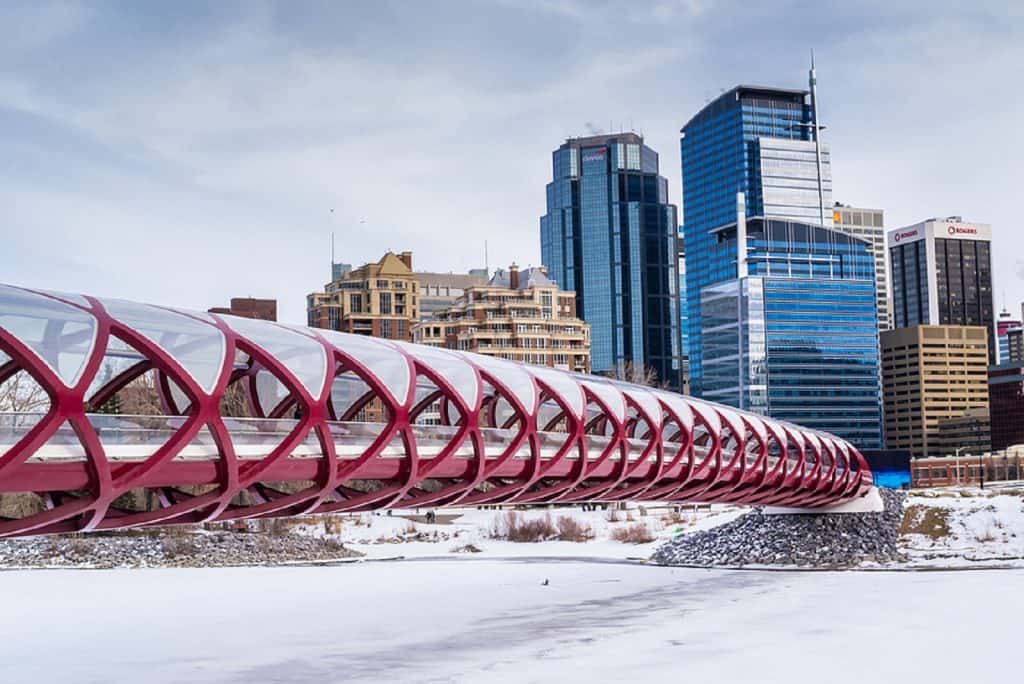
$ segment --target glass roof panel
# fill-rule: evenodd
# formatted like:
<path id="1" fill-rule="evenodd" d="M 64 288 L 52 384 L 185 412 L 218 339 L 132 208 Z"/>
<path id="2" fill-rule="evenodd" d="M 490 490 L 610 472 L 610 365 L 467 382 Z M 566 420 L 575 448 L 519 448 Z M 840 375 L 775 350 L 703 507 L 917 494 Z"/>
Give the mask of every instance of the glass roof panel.
<path id="1" fill-rule="evenodd" d="M 573 375 L 541 366 L 523 366 L 524 370 L 548 385 L 552 390 L 558 393 L 560 397 L 577 418 L 583 417 L 585 403 L 584 396 L 580 385 Z"/>
<path id="2" fill-rule="evenodd" d="M 327 371 L 327 352 L 323 345 L 307 336 L 271 322 L 219 314 L 217 315 L 233 330 L 268 353 L 286 368 L 306 389 L 315 398 L 319 398 L 323 392 Z"/>
<path id="3" fill-rule="evenodd" d="M 475 369 L 465 360 L 454 353 L 428 346 L 398 342 L 393 342 L 398 347 L 435 371 L 450 384 L 471 409 L 475 410 L 480 399 L 480 390 L 478 378 Z"/>
<path id="4" fill-rule="evenodd" d="M 537 398 L 537 390 L 534 382 L 523 366 L 509 361 L 477 354 L 468 354 L 461 355 L 485 370 L 506 386 L 523 405 L 528 415 L 533 414 Z"/>
<path id="5" fill-rule="evenodd" d="M 90 314 L 66 303 L 10 286 L 0 285 L 0 325 L 17 339 L 27 346 L 69 387 L 76 385 L 79 380 L 95 344 L 97 328 L 96 319 Z"/>
<path id="6" fill-rule="evenodd" d="M 626 411 L 626 407 L 624 398 L 621 392 L 611 384 L 585 378 L 582 382 L 586 388 L 592 392 L 606 404 L 614 417 L 617 421 L 621 422 L 625 419 Z"/>
<path id="7" fill-rule="evenodd" d="M 689 404 L 684 399 L 681 395 L 669 392 L 654 390 L 657 397 L 667 405 L 677 415 L 682 425 L 688 432 L 692 432 L 693 428 L 693 414 Z"/>
<path id="8" fill-rule="evenodd" d="M 653 393 L 640 386 L 626 383 L 614 383 L 616 387 L 626 394 L 634 401 L 650 416 L 654 423 L 654 428 L 661 425 L 662 412 L 661 408 Z"/>
<path id="9" fill-rule="evenodd" d="M 711 404 L 691 397 L 686 397 L 685 400 L 691 407 L 710 427 L 715 433 L 719 433 L 721 429 L 721 419 L 719 414 Z"/>
<path id="10" fill-rule="evenodd" d="M 50 296 L 59 298 L 67 302 L 78 305 L 85 308 L 91 308 L 91 306 L 87 299 L 83 296 L 78 294 L 65 293 L 39 289 L 34 291 Z"/>
<path id="11" fill-rule="evenodd" d="M 349 334 L 326 330 L 317 330 L 330 343 L 342 353 L 349 356 L 364 366 L 386 387 L 392 398 L 400 404 L 405 402 L 412 380 L 412 372 L 406 358 L 392 346 L 380 340 L 360 335 Z"/>
<path id="12" fill-rule="evenodd" d="M 145 304 L 122 300 L 106 299 L 100 301 L 111 316 L 158 346 L 180 364 L 208 395 L 215 387 L 223 365 L 226 348 L 224 336 L 217 328 L 176 312 Z"/>

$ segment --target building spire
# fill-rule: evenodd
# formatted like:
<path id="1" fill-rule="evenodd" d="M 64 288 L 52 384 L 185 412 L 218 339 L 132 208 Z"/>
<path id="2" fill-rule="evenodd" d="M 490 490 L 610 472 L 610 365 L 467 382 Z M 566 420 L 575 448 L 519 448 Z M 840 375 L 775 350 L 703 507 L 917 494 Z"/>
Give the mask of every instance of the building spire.
<path id="1" fill-rule="evenodd" d="M 820 133 L 821 127 L 818 121 L 818 105 L 816 95 L 816 74 L 813 47 L 810 56 L 809 85 L 811 104 L 811 128 L 813 132 L 815 147 L 815 155 L 817 175 L 817 183 L 820 227 L 825 227 L 825 213 L 823 193 L 822 163 L 821 156 Z"/>

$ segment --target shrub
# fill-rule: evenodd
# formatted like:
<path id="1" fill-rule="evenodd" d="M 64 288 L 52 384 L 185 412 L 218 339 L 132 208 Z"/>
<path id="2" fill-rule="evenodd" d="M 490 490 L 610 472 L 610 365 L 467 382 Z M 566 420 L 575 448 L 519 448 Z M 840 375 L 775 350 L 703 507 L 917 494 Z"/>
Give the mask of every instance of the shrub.
<path id="1" fill-rule="evenodd" d="M 554 538 L 559 534 L 552 522 L 549 514 L 544 517 L 527 520 L 515 511 L 509 511 L 504 516 L 497 519 L 492 529 L 492 538 L 503 538 L 513 542 L 536 542 Z"/>
<path id="2" fill-rule="evenodd" d="M 640 522 L 623 527 L 619 527 L 612 530 L 612 539 L 618 542 L 636 544 L 643 544 L 652 542 L 656 538 L 645 523 Z"/>
<path id="3" fill-rule="evenodd" d="M 343 524 L 342 519 L 337 516 L 327 515 L 329 516 L 324 516 L 322 521 L 324 533 L 327 535 L 337 535 L 342 532 Z"/>
<path id="4" fill-rule="evenodd" d="M 560 516 L 557 520 L 557 537 L 560 541 L 585 542 L 593 539 L 595 535 L 593 529 L 589 524 L 583 523 L 570 516 Z"/>

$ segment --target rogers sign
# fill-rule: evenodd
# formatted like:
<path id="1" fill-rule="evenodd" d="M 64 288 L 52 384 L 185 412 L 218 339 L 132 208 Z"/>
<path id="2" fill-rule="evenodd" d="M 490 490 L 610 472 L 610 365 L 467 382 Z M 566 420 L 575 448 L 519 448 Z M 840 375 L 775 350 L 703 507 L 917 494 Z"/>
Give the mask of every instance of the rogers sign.
<path id="1" fill-rule="evenodd" d="M 894 243 L 898 243 L 901 241 L 909 238 L 913 238 L 918 236 L 918 230 L 908 231 L 898 232 L 894 234 L 893 239 Z"/>
<path id="2" fill-rule="evenodd" d="M 948 228 L 948 234 L 952 236 L 959 235 L 978 235 L 978 231 L 977 228 L 949 225 Z"/>

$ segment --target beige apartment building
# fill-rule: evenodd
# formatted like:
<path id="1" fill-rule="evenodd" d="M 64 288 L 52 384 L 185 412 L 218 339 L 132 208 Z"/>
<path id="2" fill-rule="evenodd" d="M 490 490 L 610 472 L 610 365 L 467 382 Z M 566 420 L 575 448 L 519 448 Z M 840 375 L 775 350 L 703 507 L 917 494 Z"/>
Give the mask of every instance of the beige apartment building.
<path id="1" fill-rule="evenodd" d="M 307 295 L 308 326 L 403 341 L 410 341 L 412 327 L 419 319 L 419 283 L 412 269 L 412 252 L 397 254 L 388 252 L 377 262 L 367 264 L 359 268 L 338 272 L 340 277 L 327 284 L 324 291 Z"/>
<path id="2" fill-rule="evenodd" d="M 892 449 L 908 449 L 915 458 L 941 455 L 950 445 L 940 437 L 939 426 L 941 422 L 962 417 L 974 408 L 988 410 L 987 368 L 988 364 L 988 333 L 985 327 L 975 326 L 918 325 L 882 332 L 881 337 L 881 351 L 886 447 Z"/>
<path id="3" fill-rule="evenodd" d="M 544 267 L 530 268 L 521 272 L 515 264 L 508 269 L 498 269 L 486 284 L 468 287 L 454 305 L 436 312 L 433 319 L 420 322 L 412 329 L 415 342 L 446 348 L 463 350 L 517 361 L 588 373 L 590 369 L 590 327 L 576 316 L 575 292 L 561 290 L 549 277 Z"/>

